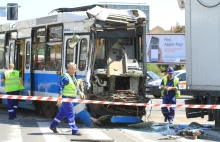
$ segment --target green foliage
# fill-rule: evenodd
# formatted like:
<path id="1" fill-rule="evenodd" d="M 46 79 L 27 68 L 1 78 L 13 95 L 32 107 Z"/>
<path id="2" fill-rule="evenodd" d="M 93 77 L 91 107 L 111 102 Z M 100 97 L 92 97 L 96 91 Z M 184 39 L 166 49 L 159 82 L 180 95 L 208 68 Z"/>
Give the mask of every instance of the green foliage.
<path id="1" fill-rule="evenodd" d="M 174 71 L 175 70 L 184 70 L 185 69 L 185 65 L 175 65 Z"/>
<path id="2" fill-rule="evenodd" d="M 174 71 L 175 70 L 181 70 L 183 66 L 184 65 L 175 65 Z"/>
<path id="3" fill-rule="evenodd" d="M 166 72 L 166 71 L 169 66 L 170 65 L 158 65 L 159 68 L 161 72 Z"/>
<path id="4" fill-rule="evenodd" d="M 166 72 L 166 71 L 169 66 L 170 65 L 158 65 L 158 69 L 159 68 L 161 72 Z M 175 65 L 174 70 L 180 70 L 185 69 L 185 65 Z"/>
<path id="5" fill-rule="evenodd" d="M 176 25 L 174 32 L 175 33 L 185 33 L 185 26 L 178 25 L 180 24 L 177 22 Z"/>
<path id="6" fill-rule="evenodd" d="M 152 71 L 158 75 L 160 75 L 161 71 L 159 67 L 155 64 L 147 64 L 147 71 Z"/>

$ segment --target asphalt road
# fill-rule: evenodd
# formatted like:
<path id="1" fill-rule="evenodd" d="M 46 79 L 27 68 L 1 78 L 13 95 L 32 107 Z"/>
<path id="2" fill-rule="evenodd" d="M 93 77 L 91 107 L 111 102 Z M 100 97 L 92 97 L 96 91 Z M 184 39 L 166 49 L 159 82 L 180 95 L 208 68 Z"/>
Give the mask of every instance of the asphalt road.
<path id="1" fill-rule="evenodd" d="M 61 135 L 54 134 L 50 131 L 49 126 L 52 120 L 35 114 L 30 111 L 26 111 L 20 110 L 18 114 L 18 118 L 15 120 L 7 120 L 8 116 L 6 108 L 0 108 L 0 141 L 3 142 L 64 142 L 72 140 L 70 139 L 75 139 L 75 141 L 88 141 L 95 140 L 100 141 L 133 142 L 155 142 L 159 141 L 164 142 L 164 141 L 175 142 L 182 142 L 182 141 L 186 142 L 191 140 L 180 137 L 174 138 L 169 138 L 168 134 L 174 133 L 174 131 L 167 129 L 165 129 L 159 132 L 155 132 L 156 128 L 152 129 L 147 128 L 143 129 L 135 129 L 127 126 L 114 128 L 107 127 L 91 128 L 87 128 L 79 125 L 80 131 L 84 134 L 81 136 L 72 136 L 67 122 L 65 121 L 61 122 L 59 129 L 64 133 Z M 174 124 L 189 124 L 195 121 L 201 124 L 214 124 L 214 122 L 207 122 L 207 119 L 203 119 L 199 118 L 195 119 L 186 119 L 184 113 L 184 109 L 180 108 L 176 110 L 176 116 Z M 163 123 L 163 117 L 161 113 L 160 108 L 154 107 L 151 112 L 151 115 L 149 116 L 150 112 L 150 108 L 146 108 L 149 117 L 147 121 L 153 121 L 156 123 Z M 213 138 L 208 137 L 207 139 L 198 139 L 193 141 L 203 142 L 218 141 Z M 152 103 L 161 103 L 161 99 L 154 99 L 152 96 Z M 178 103 L 183 103 L 186 98 L 182 99 L 178 99 Z"/>

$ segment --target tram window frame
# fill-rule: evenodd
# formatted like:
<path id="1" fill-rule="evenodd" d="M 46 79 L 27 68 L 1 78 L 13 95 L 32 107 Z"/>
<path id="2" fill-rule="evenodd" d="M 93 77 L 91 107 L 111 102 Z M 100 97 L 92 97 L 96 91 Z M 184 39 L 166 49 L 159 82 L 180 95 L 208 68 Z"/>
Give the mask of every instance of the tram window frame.
<path id="1" fill-rule="evenodd" d="M 30 65 L 31 60 L 30 62 L 30 55 L 31 57 L 30 53 L 30 49 L 31 45 L 30 45 L 30 41 L 27 41 L 26 45 L 25 44 L 26 49 L 25 62 L 26 65 Z M 27 60 L 28 54 L 29 52 L 29 58 Z M 30 67 L 26 66 L 26 70 L 27 69 Z M 29 43 L 29 46 L 26 46 L 28 45 Z M 28 52 L 27 53 L 27 51 L 28 51 Z"/>
<path id="2" fill-rule="evenodd" d="M 107 64 L 105 61 L 106 61 L 106 48 L 107 50 L 106 45 L 106 40 L 105 38 L 101 38 L 97 40 L 99 40 L 99 47 L 97 52 L 95 61 L 93 62 L 95 62 L 94 67 L 95 69 L 100 68 L 106 68 Z"/>
<path id="3" fill-rule="evenodd" d="M 16 47 L 14 49 L 14 64 L 17 64 L 17 55 L 18 49 L 17 51 L 18 47 L 18 46 L 15 42 Z"/>
<path id="4" fill-rule="evenodd" d="M 0 48 L 1 49 L 4 49 L 2 51 L 0 50 L 0 69 L 2 69 L 6 66 L 4 65 L 5 63 L 5 52 L 4 54 L 5 50 L 5 33 L 0 33 L 0 40 L 3 40 L 1 41 L 3 46 L 1 47 Z"/>
<path id="5" fill-rule="evenodd" d="M 15 46 L 14 43 L 10 43 L 9 48 L 10 49 L 10 52 L 9 52 L 9 61 L 10 63 L 16 63 L 14 62 L 15 61 L 15 48 L 14 48 Z M 11 61 L 11 60 L 13 60 Z M 13 50 L 12 50 L 13 49 Z M 12 52 L 13 51 L 13 52 Z"/>
<path id="6" fill-rule="evenodd" d="M 45 43 L 46 41 L 47 32 L 45 27 L 40 27 L 42 28 L 37 28 L 36 33 L 35 33 L 37 38 L 39 38 L 39 44 L 40 43 Z M 44 29 L 44 38 L 40 38 L 41 37 L 37 34 L 41 32 L 42 31 L 38 31 Z M 43 39 L 43 41 L 40 40 Z"/>
<path id="7" fill-rule="evenodd" d="M 80 42 L 80 47 L 79 56 L 79 60 L 78 67 L 79 71 L 84 71 L 86 69 L 87 59 L 86 57 L 87 57 L 88 51 L 88 42 L 89 42 L 87 38 L 82 38 Z M 86 49 L 87 50 L 83 51 L 84 52 L 86 53 L 82 54 L 82 45 L 83 45 L 82 42 L 84 40 L 86 40 L 87 44 L 86 42 Z M 86 58 L 81 60 L 82 57 L 84 57 Z M 86 65 L 82 67 L 82 64 L 84 64 Z M 86 56 L 80 56 L 82 55 L 86 55 Z"/>
<path id="8" fill-rule="evenodd" d="M 32 61 L 31 69 L 34 70 L 43 70 L 45 67 L 45 56 L 46 46 L 46 42 L 47 32 L 46 27 L 36 27 L 38 28 L 33 28 L 32 31 L 32 52 L 31 56 L 32 60 L 31 63 Z M 39 53 L 39 49 L 43 49 L 44 53 L 42 56 L 43 58 L 42 62 L 43 62 L 40 66 L 38 63 L 36 69 L 35 67 L 35 63 L 34 61 L 36 57 L 37 58 L 40 54 Z M 44 29 L 45 33 L 44 31 L 44 37 L 43 39 L 45 40 L 41 41 L 39 36 L 38 34 L 39 30 L 42 30 L 40 29 Z M 35 50 L 37 50 L 37 54 L 34 54 L 35 52 Z M 37 55 L 35 58 L 34 58 L 35 55 Z"/>
<path id="9" fill-rule="evenodd" d="M 9 69 L 8 68 L 10 61 L 10 47 L 6 45 L 5 47 L 4 54 L 5 52 L 5 69 Z M 8 56 L 7 58 L 6 56 L 7 54 Z"/>
<path id="10" fill-rule="evenodd" d="M 63 25 L 62 24 L 59 24 L 55 25 L 51 25 L 47 27 L 47 42 L 62 42 L 63 40 Z M 60 40 L 50 40 L 50 32 L 51 34 L 50 29 L 58 27 L 60 27 L 61 28 L 60 32 L 61 30 L 61 36 L 60 38 L 59 36 Z"/>
<path id="11" fill-rule="evenodd" d="M 60 71 L 62 67 L 62 57 L 63 41 L 63 25 L 61 24 L 57 24 L 55 25 L 51 25 L 47 27 L 47 36 L 45 52 L 45 70 L 48 71 Z M 52 29 L 56 29 L 56 28 L 60 29 L 58 33 L 58 36 L 60 33 L 59 39 L 55 39 L 51 40 L 50 35 L 51 34 L 50 31 Z M 50 51 L 51 47 L 54 48 L 54 60 L 51 60 L 51 55 Z M 58 55 L 58 60 L 56 57 L 57 53 Z M 59 55 L 60 53 L 60 57 Z"/>
<path id="12" fill-rule="evenodd" d="M 11 56 L 11 49 L 9 43 L 10 40 L 16 40 L 17 38 L 18 33 L 15 29 L 14 31 L 6 32 L 5 35 L 5 47 L 4 51 L 5 55 L 4 53 L 5 57 L 4 55 L 5 59 L 5 60 L 4 64 L 5 62 L 4 66 L 6 66 L 3 68 L 8 69 L 9 64 L 12 63 L 14 63 L 10 60 L 11 58 L 10 54 Z M 8 54 L 8 61 L 6 58 L 6 51 Z M 14 46 L 15 48 L 15 45 Z"/>
<path id="13" fill-rule="evenodd" d="M 68 41 L 73 39 L 71 38 L 70 38 L 66 40 L 66 47 L 65 60 L 65 67 L 67 70 L 67 65 L 71 62 L 73 61 L 73 56 L 74 58 L 75 53 L 78 53 L 76 51 L 77 51 L 78 45 L 78 44 L 74 47 L 72 48 L 73 52 L 73 54 L 72 58 L 70 62 L 67 62 L 67 57 L 68 49 L 71 49 L 69 45 L 68 46 Z M 74 49 L 76 48 L 76 50 Z M 76 59 L 76 56 L 75 57 Z M 76 61 L 75 60 L 75 62 L 76 62 Z"/>

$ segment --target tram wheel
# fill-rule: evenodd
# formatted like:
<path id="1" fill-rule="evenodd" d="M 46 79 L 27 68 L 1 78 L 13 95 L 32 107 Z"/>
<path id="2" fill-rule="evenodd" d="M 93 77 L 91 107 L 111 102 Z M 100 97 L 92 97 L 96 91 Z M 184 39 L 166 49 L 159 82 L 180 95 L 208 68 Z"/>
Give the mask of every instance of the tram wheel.
<path id="1" fill-rule="evenodd" d="M 55 117 L 55 116 L 57 112 L 57 108 L 56 103 L 52 102 L 43 102 L 42 107 L 43 114 L 48 118 L 52 118 Z"/>

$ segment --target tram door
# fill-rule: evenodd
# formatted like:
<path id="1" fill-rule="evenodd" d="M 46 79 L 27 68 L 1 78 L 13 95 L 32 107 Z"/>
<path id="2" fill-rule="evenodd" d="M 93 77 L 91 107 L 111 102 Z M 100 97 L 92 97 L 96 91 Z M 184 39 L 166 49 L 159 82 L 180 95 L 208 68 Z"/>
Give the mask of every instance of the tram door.
<path id="1" fill-rule="evenodd" d="M 77 47 L 78 47 L 77 56 L 77 61 L 76 63 L 78 67 L 78 69 L 76 73 L 76 77 L 77 79 L 81 78 L 85 78 L 86 76 L 87 69 L 88 63 L 87 64 L 88 60 L 88 56 L 89 44 L 89 37 L 91 36 L 87 35 L 80 35 L 80 39 L 82 39 L 78 42 Z"/>
<path id="2" fill-rule="evenodd" d="M 25 89 L 28 90 L 28 95 L 34 95 L 31 93 L 32 89 L 32 84 L 31 79 L 32 81 L 31 77 L 32 79 L 31 75 L 32 77 L 31 68 L 31 44 L 32 46 L 31 42 L 31 38 L 27 38 L 29 39 L 25 39 L 24 43 L 25 43 L 23 52 L 24 51 L 25 51 L 24 54 L 25 55 L 24 58 L 24 83 Z"/>
<path id="3" fill-rule="evenodd" d="M 71 62 L 76 63 L 76 49 L 77 51 L 76 47 L 70 47 L 68 43 L 70 42 L 71 39 L 72 41 L 73 35 L 74 34 L 66 34 L 64 40 L 65 44 L 64 42 L 64 49 L 65 49 L 63 53 L 63 58 L 64 56 L 63 62 L 64 60 L 63 64 L 63 68 L 62 72 L 63 70 L 62 74 L 63 73 L 67 72 L 67 64 Z"/>
<path id="4" fill-rule="evenodd" d="M 30 47 L 31 43 L 31 39 L 29 38 L 27 39 L 20 39 L 16 41 L 15 60 L 15 65 L 16 69 L 20 71 L 22 78 L 24 82 L 25 91 L 26 90 L 24 96 L 25 95 L 30 95 L 31 87 L 31 58 L 30 54 L 31 49 Z"/>
<path id="5" fill-rule="evenodd" d="M 15 49 L 16 51 L 15 44 L 15 40 L 9 40 L 9 64 L 12 63 L 16 64 L 15 63 L 15 59 L 16 59 L 14 55 L 15 55 Z M 16 65 L 15 68 L 16 70 Z M 8 66 L 7 65 L 7 67 L 8 67 Z"/>
<path id="6" fill-rule="evenodd" d="M 19 71 L 20 71 L 20 73 L 23 79 L 24 75 L 24 71 L 22 69 L 22 55 L 23 55 L 22 51 L 22 47 L 24 46 L 23 40 L 18 40 L 17 39 L 16 44 L 14 51 L 14 59 L 15 69 Z"/>

